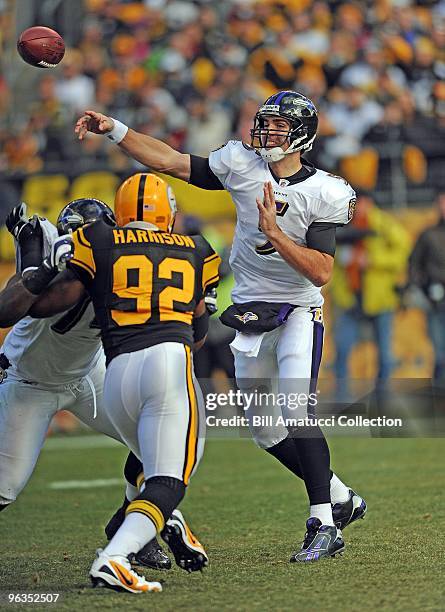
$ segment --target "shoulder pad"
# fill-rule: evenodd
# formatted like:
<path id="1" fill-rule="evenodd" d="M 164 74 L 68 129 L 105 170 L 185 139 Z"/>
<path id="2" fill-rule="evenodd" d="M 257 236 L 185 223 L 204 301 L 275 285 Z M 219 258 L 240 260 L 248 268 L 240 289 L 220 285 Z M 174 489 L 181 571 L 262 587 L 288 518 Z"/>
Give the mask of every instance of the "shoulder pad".
<path id="1" fill-rule="evenodd" d="M 325 201 L 329 203 L 337 201 L 337 200 L 350 199 L 355 196 L 355 192 L 347 181 L 341 177 L 333 174 L 326 173 L 325 179 L 321 186 L 321 198 Z"/>
<path id="2" fill-rule="evenodd" d="M 215 252 L 213 248 L 207 240 L 200 234 L 196 235 L 192 235 L 191 237 L 195 243 L 198 254 L 204 258 L 208 257 L 210 255 L 214 254 Z"/>

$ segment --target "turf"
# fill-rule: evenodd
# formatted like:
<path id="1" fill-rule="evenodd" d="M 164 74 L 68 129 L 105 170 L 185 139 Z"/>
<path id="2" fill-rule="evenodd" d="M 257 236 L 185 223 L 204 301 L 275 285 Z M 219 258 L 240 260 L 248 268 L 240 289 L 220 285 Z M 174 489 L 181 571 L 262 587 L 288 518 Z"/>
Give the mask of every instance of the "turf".
<path id="1" fill-rule="evenodd" d="M 96 547 L 104 544 L 103 524 L 120 503 L 123 489 L 120 485 L 90 489 L 51 490 L 48 484 L 53 481 L 105 478 L 115 478 L 120 472 L 124 451 L 120 447 L 75 449 L 70 438 L 43 452 L 34 476 L 17 503 L 0 514 L 1 609 L 12 609 L 5 599 L 8 592 L 60 592 L 59 603 L 39 609 L 82 610 L 212 610 L 362 610 L 443 610 L 445 580 L 443 575 L 444 545 L 443 468 L 445 445 L 440 439 L 335 439 L 331 444 L 334 466 L 368 501 L 369 515 L 343 532 L 347 547 L 343 557 L 303 567 L 289 564 L 288 558 L 303 536 L 306 507 L 303 487 L 272 458 L 259 451 L 248 440 L 208 442 L 205 457 L 182 508 L 209 552 L 212 564 L 204 574 L 188 575 L 176 567 L 170 572 L 146 572 L 150 579 L 164 579 L 164 593 L 133 596 L 89 587 L 88 571 Z"/>

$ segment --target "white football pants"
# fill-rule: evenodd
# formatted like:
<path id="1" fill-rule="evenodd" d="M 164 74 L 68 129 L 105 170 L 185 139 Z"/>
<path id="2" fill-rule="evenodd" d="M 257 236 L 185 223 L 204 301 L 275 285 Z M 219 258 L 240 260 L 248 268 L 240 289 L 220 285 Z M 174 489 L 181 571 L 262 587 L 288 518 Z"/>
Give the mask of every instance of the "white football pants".
<path id="1" fill-rule="evenodd" d="M 321 308 L 297 308 L 290 316 L 285 324 L 264 335 L 258 354 L 254 358 L 231 347 L 234 354 L 236 378 L 239 389 L 253 399 L 245 414 L 248 419 L 250 431 L 257 445 L 265 449 L 272 447 L 287 437 L 289 430 L 284 424 L 277 424 L 278 417 L 294 419 L 303 418 L 309 413 L 314 413 L 314 406 L 304 400 L 308 395 L 316 393 L 316 382 L 321 359 L 324 333 Z M 276 403 L 273 398 L 279 398 Z"/>
<path id="2" fill-rule="evenodd" d="M 112 360 L 107 369 L 104 388 L 105 405 L 109 418 L 129 449 L 142 461 L 145 480 L 154 476 L 169 476 L 182 480 L 186 484 L 199 463 L 204 450 L 205 436 L 205 418 L 203 398 L 199 385 L 194 375 L 191 348 L 180 343 L 166 342 L 138 351 L 119 355 Z"/>
<path id="3" fill-rule="evenodd" d="M 9 370 L 9 376 L 0 386 L 0 504 L 11 503 L 24 488 L 32 473 L 44 442 L 52 417 L 60 410 L 68 410 L 88 426 L 117 440 L 121 441 L 119 434 L 115 430 L 104 409 L 103 402 L 103 388 L 105 372 L 105 360 L 101 359 L 88 376 L 65 385 L 49 389 L 36 384 L 27 384 L 14 377 L 14 373 Z"/>

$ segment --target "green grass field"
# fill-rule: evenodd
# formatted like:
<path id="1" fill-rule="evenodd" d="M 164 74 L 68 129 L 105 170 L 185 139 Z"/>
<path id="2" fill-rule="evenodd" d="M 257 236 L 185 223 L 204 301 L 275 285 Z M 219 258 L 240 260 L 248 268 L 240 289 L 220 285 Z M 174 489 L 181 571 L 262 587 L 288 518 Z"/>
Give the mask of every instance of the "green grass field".
<path id="1" fill-rule="evenodd" d="M 125 451 L 118 446 L 96 447 L 95 437 L 51 439 L 42 454 L 35 474 L 17 503 L 0 514 L 0 610 L 20 606 L 7 604 L 7 592 L 60 592 L 58 604 L 33 608 L 65 610 L 209 610 L 392 610 L 444 610 L 444 523 L 443 468 L 445 452 L 444 439 L 333 439 L 331 445 L 334 468 L 368 500 L 368 517 L 344 531 L 347 546 L 344 556 L 303 567 L 288 563 L 288 558 L 303 536 L 306 506 L 303 486 L 266 454 L 257 450 L 249 440 L 211 441 L 182 508 L 210 555 L 211 565 L 204 574 L 189 575 L 176 567 L 169 572 L 146 572 L 150 579 L 164 579 L 164 593 L 133 596 L 90 587 L 88 572 L 96 548 L 104 544 L 103 526 L 122 498 L 123 486 L 54 490 L 49 487 L 53 481 L 107 479 L 119 477 Z"/>

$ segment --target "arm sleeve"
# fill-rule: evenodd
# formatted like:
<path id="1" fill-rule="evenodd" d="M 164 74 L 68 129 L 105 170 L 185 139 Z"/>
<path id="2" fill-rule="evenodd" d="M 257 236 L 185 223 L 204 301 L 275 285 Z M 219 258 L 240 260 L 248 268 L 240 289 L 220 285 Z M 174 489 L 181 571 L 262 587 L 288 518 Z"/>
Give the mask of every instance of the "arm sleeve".
<path id="1" fill-rule="evenodd" d="M 306 236 L 306 241 L 307 247 L 333 256 L 335 255 L 336 245 L 336 228 L 340 226 L 341 224 L 326 222 L 314 222 L 309 227 Z"/>
<path id="2" fill-rule="evenodd" d="M 209 164 L 209 159 L 194 155 L 190 155 L 191 161 L 191 170 L 189 183 L 200 188 L 210 190 L 224 190 L 224 187 L 218 177 L 212 171 Z"/>
<path id="3" fill-rule="evenodd" d="M 199 298 L 200 300 L 204 295 L 205 291 L 217 286 L 219 282 L 219 266 L 221 262 L 221 259 L 204 237 L 200 236 L 193 237 L 199 249 L 199 254 L 202 259 L 201 290 Z"/>
<path id="4" fill-rule="evenodd" d="M 74 257 L 68 262 L 67 267 L 74 272 L 74 273 L 83 284 L 88 287 L 95 276 L 96 268 L 93 251 L 91 244 L 86 237 L 83 229 L 79 228 L 72 235 L 74 246 Z"/>

